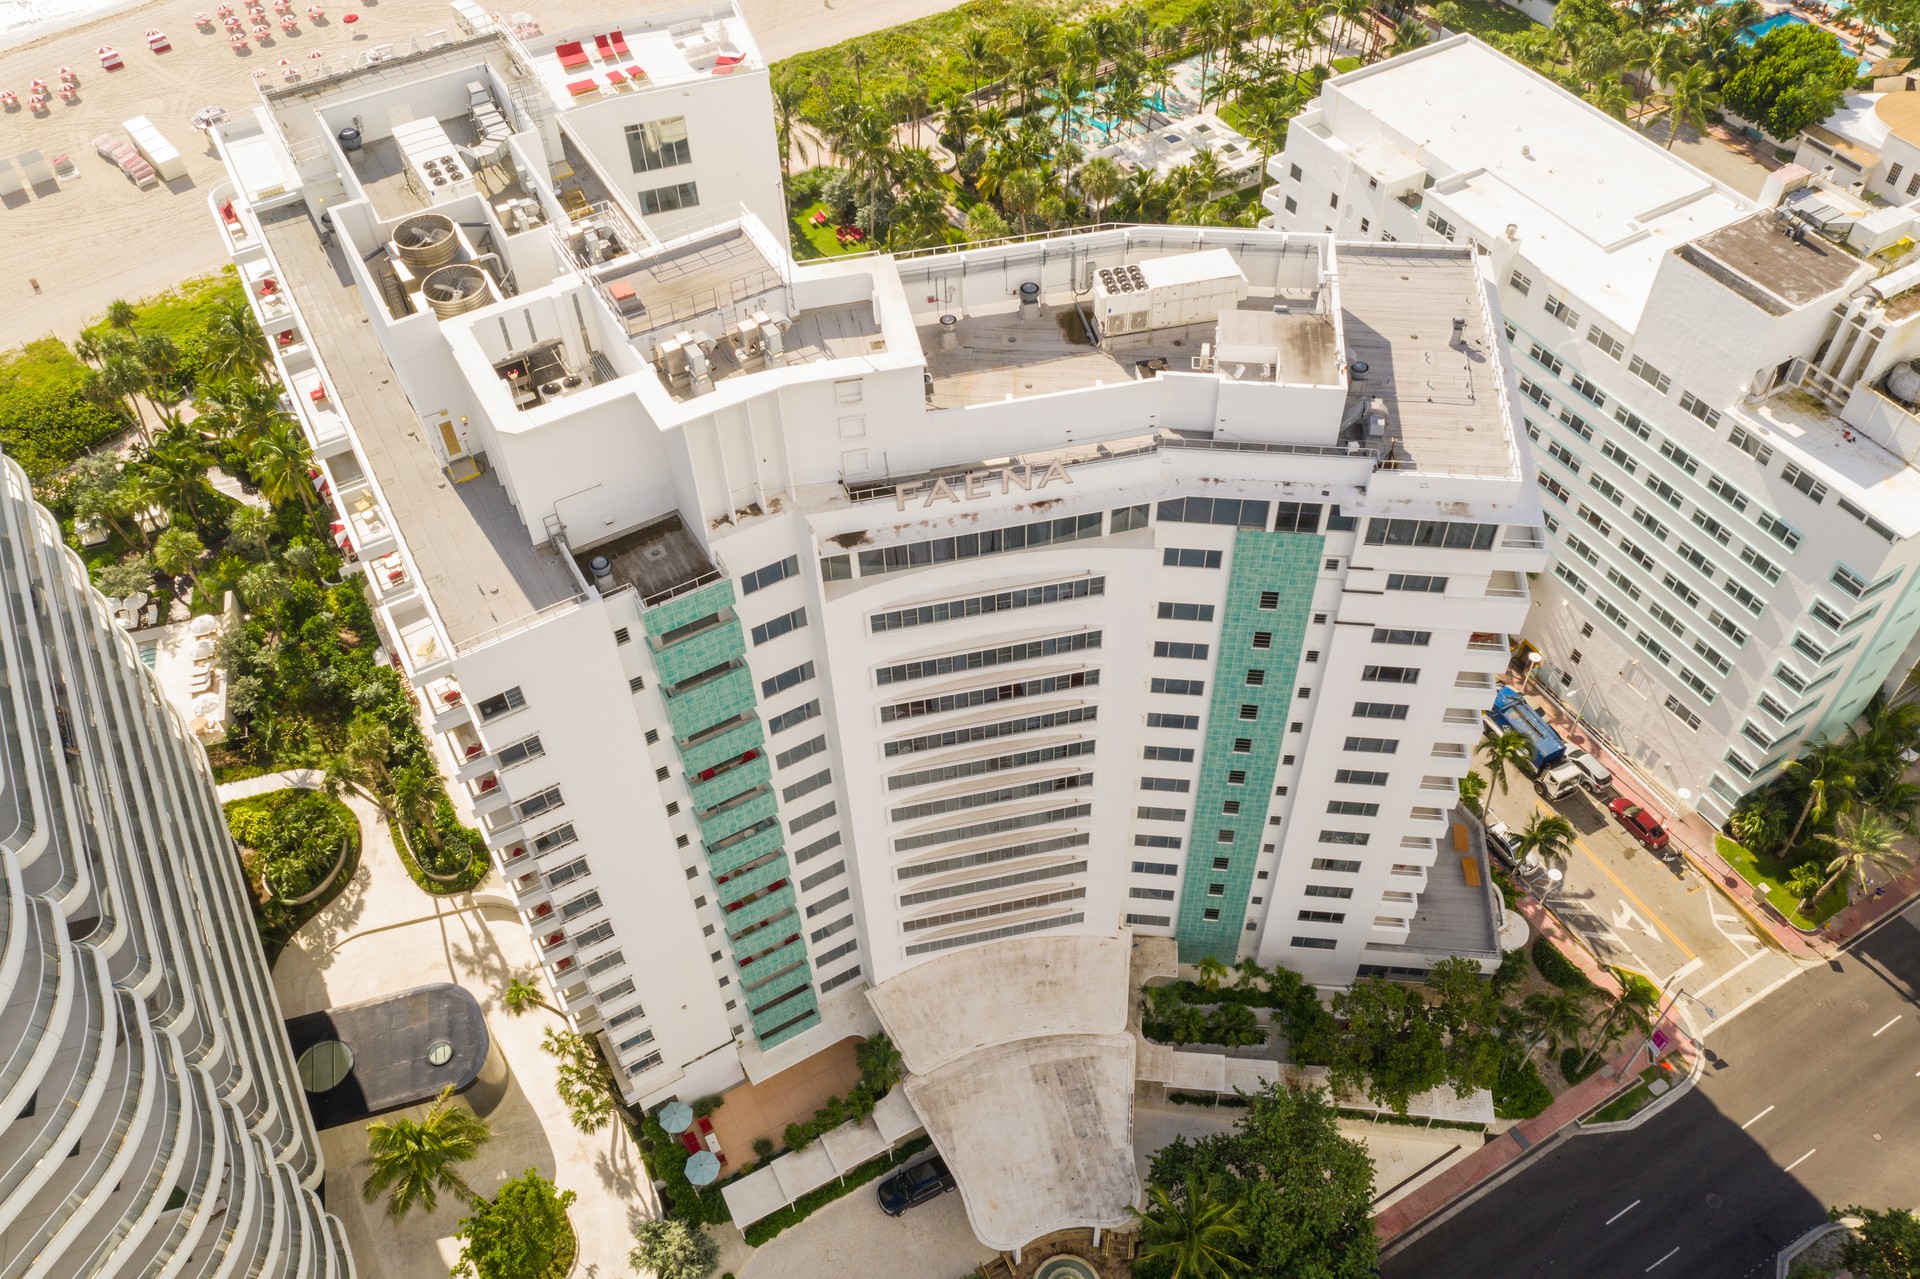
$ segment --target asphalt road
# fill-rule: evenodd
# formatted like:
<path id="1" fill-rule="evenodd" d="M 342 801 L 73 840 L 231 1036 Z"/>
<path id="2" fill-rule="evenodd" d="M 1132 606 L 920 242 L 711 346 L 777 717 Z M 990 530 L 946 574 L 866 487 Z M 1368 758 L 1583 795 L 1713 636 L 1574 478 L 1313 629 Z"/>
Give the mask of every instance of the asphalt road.
<path id="1" fill-rule="evenodd" d="M 1829 964 L 1815 965 L 1707 1029 L 1705 1043 L 1714 1058 L 1697 1086 L 1634 1131 L 1570 1136 L 1531 1160 L 1515 1175 L 1382 1262 L 1387 1279 L 1482 1279 L 1486 1276 L 1726 1279 L 1770 1275 L 1777 1250 L 1824 1220 L 1829 1204 L 1914 1209 L 1920 1201 L 1920 958 L 1920 907 L 1916 905 Z"/>

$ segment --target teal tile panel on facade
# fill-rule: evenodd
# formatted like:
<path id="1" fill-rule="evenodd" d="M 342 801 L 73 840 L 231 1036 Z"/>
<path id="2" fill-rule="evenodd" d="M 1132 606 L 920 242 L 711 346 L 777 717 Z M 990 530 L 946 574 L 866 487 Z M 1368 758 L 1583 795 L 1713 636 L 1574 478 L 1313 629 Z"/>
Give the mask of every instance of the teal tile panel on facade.
<path id="1" fill-rule="evenodd" d="M 707 817 L 698 817 L 702 842 L 711 848 L 734 834 L 749 829 L 761 821 L 777 817 L 777 799 L 770 787 L 761 793 Z"/>
<path id="2" fill-rule="evenodd" d="M 717 885 L 717 890 L 725 902 L 735 901 L 787 878 L 791 872 L 786 859 L 783 855 L 764 865 L 730 879 L 726 885 Z"/>
<path id="3" fill-rule="evenodd" d="M 767 920 L 773 919 L 795 909 L 795 895 L 790 887 L 762 898 L 756 902 L 724 915 L 724 925 L 731 939 L 736 938 L 744 931 Z"/>
<path id="4" fill-rule="evenodd" d="M 676 730 L 677 744 L 687 774 L 697 777 L 698 773 L 741 755 L 750 749 L 761 747 L 765 741 L 764 725 L 755 715 L 734 728 L 692 745 L 684 745 L 687 734 L 681 734 Z"/>
<path id="5" fill-rule="evenodd" d="M 716 877 L 728 875 L 735 870 L 783 847 L 784 833 L 780 823 L 775 821 L 765 829 L 718 850 L 708 849 L 706 853 L 709 872 Z"/>
<path id="6" fill-rule="evenodd" d="M 684 739 L 702 730 L 754 709 L 757 703 L 755 684 L 750 670 L 743 664 L 691 690 L 664 698 L 666 709 L 676 737 Z"/>
<path id="7" fill-rule="evenodd" d="M 729 621 L 655 653 L 654 662 L 664 691 L 711 668 L 743 655 L 746 647 L 738 620 Z"/>
<path id="8" fill-rule="evenodd" d="M 781 1016 L 790 1015 L 787 1011 L 790 1007 L 803 1006 L 808 1007 L 808 1016 L 767 1035 L 758 1035 L 759 1019 L 755 1019 L 756 1036 L 762 1048 L 770 1048 L 819 1025 L 821 1020 L 817 1011 L 817 1002 L 810 993 L 780 1006 L 768 1020 L 771 1024 L 777 1024 Z"/>
<path id="9" fill-rule="evenodd" d="M 730 579 L 722 579 L 702 588 L 643 610 L 642 621 L 647 633 L 656 640 L 662 635 L 731 607 L 735 599 L 733 584 Z"/>
<path id="10" fill-rule="evenodd" d="M 811 985 L 812 973 L 803 956 L 799 965 L 767 980 L 750 991 L 743 990 L 742 998 L 750 1008 L 757 1007 L 763 1008 L 781 996 Z M 784 1014 L 769 1008 L 770 1020 L 775 1025 L 798 1012 L 803 1005 L 796 998 L 780 1006 L 790 1010 Z M 756 1024 L 760 1023 L 760 1017 L 756 1015 Z"/>
<path id="11" fill-rule="evenodd" d="M 796 934 L 792 941 L 748 964 L 741 967 L 741 980 L 746 1000 L 754 1001 L 758 994 L 757 985 L 763 977 L 769 979 L 798 963 L 804 963 L 807 954 L 805 944 Z M 744 950 L 749 954 L 781 939 L 778 930 L 767 930 L 776 934 L 773 938 L 767 939 L 756 936 Z"/>
<path id="12" fill-rule="evenodd" d="M 735 796 L 771 782 L 770 764 L 763 756 L 747 762 L 713 778 L 701 780 L 697 773 L 689 772 L 687 779 L 694 807 L 697 813 L 712 808 Z"/>
<path id="13" fill-rule="evenodd" d="M 1236 532 L 1217 655 L 1213 668 L 1208 717 L 1184 869 L 1176 932 L 1180 962 L 1193 963 L 1209 956 L 1231 964 L 1237 957 L 1282 746 L 1294 708 L 1301 654 L 1324 544 L 1321 534 Z M 1261 631 L 1271 635 L 1269 648 L 1253 648 L 1254 636 Z M 1270 592 L 1278 596 L 1274 609 L 1261 608 L 1262 595 Z M 1248 670 L 1264 671 L 1260 685 L 1247 685 Z M 1241 812 L 1223 816 L 1226 801 L 1240 801 Z M 1218 856 L 1230 861 L 1225 871 L 1213 869 Z M 1244 753 L 1235 749 L 1241 739 L 1249 744 Z M 1252 708 L 1253 718 L 1243 718 L 1243 706 Z"/>

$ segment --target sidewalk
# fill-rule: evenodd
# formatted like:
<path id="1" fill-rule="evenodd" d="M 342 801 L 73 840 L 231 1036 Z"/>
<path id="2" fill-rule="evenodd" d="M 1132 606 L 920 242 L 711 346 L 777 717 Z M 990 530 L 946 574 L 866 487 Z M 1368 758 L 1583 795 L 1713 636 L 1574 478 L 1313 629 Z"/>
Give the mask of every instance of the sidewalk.
<path id="1" fill-rule="evenodd" d="M 1834 947 L 1821 937 L 1808 937 L 1775 916 L 1751 884 L 1717 854 L 1713 824 L 1694 810 L 1679 815 L 1661 787 L 1650 783 L 1634 761 L 1617 753 L 1603 737 L 1568 711 L 1550 691 L 1535 683 L 1525 691 L 1531 700 L 1544 708 L 1548 723 L 1564 740 L 1598 757 L 1619 780 L 1631 779 L 1634 799 L 1666 814 L 1668 827 L 1676 845 L 1696 872 L 1709 881 L 1752 923 L 1785 952 L 1798 959 L 1831 957 Z M 1515 687 L 1511 680 L 1502 678 L 1503 685 Z"/>
<path id="2" fill-rule="evenodd" d="M 1916 865 L 1867 897 L 1855 902 L 1831 918 L 1825 927 L 1825 936 L 1836 943 L 1858 935 L 1885 918 L 1903 910 L 1920 896 L 1920 865 Z"/>
<path id="3" fill-rule="evenodd" d="M 1375 1219 L 1377 1236 L 1384 1246 L 1519 1161 L 1532 1148 L 1550 1140 L 1605 1103 L 1615 1093 L 1635 1081 L 1637 1072 L 1630 1069 L 1645 1045 L 1638 1045 L 1611 1058 L 1607 1065 L 1567 1091 L 1537 1117 L 1517 1123 L 1505 1133 L 1382 1211 Z M 1697 1049 L 1685 1029 L 1670 1016 L 1657 1027 L 1675 1043 L 1669 1056 L 1690 1073 Z M 1575 947 L 1568 955 L 1578 964 L 1586 952 Z"/>
<path id="4" fill-rule="evenodd" d="M 1619 995 L 1622 986 L 1609 968 L 1599 962 L 1580 940 L 1562 925 L 1551 912 L 1532 896 L 1522 894 L 1515 907 L 1528 921 L 1536 933 L 1546 938 L 1585 974 L 1596 986 L 1610 995 Z"/>

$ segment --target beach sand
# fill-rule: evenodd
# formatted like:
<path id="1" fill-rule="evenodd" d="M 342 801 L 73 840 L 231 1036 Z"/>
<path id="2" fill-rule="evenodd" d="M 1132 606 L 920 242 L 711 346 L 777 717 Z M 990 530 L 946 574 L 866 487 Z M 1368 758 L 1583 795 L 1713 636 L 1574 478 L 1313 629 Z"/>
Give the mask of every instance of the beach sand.
<path id="1" fill-rule="evenodd" d="M 48 114 L 0 110 L 0 158 L 31 151 L 70 154 L 81 177 L 0 201 L 0 351 L 51 334 L 70 339 L 117 297 L 132 300 L 163 291 L 180 280 L 215 271 L 228 260 L 208 209 L 207 194 L 225 176 L 207 140 L 187 123 L 194 110 L 213 103 L 238 113 L 259 103 L 250 71 L 323 50 L 333 62 L 354 50 L 453 27 L 446 0 L 320 0 L 328 16 L 241 54 L 229 49 L 225 33 L 195 29 L 192 15 L 213 10 L 217 0 L 155 0 L 0 52 L 0 90 L 12 89 L 24 103 L 34 77 L 53 83 L 63 65 L 78 72 L 81 93 L 72 104 L 55 98 Z M 770 61 L 950 8 L 955 0 L 744 0 L 741 6 L 764 56 Z M 138 115 L 148 116 L 185 158 L 188 177 L 140 191 L 95 152 L 91 139 L 103 133 L 126 134 L 121 122 Z M 624 7 L 581 0 L 513 0 L 552 31 L 592 21 L 616 28 L 625 13 L 670 12 L 687 6 L 684 0 Z M 121 51 L 125 70 L 102 71 L 94 50 L 103 43 Z M 153 27 L 170 35 L 172 52 L 149 53 L 143 34 Z M 350 10 L 361 17 L 352 27 L 338 21 Z M 310 0 L 296 0 L 295 12 L 303 15 Z"/>

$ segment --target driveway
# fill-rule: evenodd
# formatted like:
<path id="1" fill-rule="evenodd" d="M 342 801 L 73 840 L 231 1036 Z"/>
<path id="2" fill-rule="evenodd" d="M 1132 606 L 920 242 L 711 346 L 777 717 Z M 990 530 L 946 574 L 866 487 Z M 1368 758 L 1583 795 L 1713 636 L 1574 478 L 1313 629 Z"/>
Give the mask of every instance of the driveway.
<path id="1" fill-rule="evenodd" d="M 499 994 L 510 977 L 538 978 L 530 939 L 514 912 L 501 906 L 476 904 L 471 894 L 433 899 L 412 883 L 400 862 L 387 826 L 371 803 L 352 795 L 346 801 L 362 822 L 363 852 L 355 877 L 341 895 L 297 934 L 274 967 L 275 986 L 285 1017 L 365 1000 L 435 982 L 459 983 L 481 1003 L 503 1072 L 494 1067 L 464 1097 L 492 1126 L 493 1138 L 462 1171 L 482 1196 L 531 1167 L 579 1196 L 570 1213 L 581 1244 L 576 1276 L 627 1276 L 632 1221 L 658 1215 L 658 1204 L 633 1145 L 618 1123 L 592 1137 L 573 1130 L 555 1093 L 553 1061 L 538 1046 L 543 1030 L 562 1021 L 542 1010 L 512 1018 L 499 1006 Z M 390 1224 L 380 1204 L 365 1205 L 358 1190 L 367 1170 L 364 1125 L 355 1123 L 321 1133 L 328 1208 L 339 1216 L 363 1271 L 395 1276 L 444 1273 L 458 1252 L 452 1234 L 463 1211 L 444 1197 L 437 1211 Z M 418 1118 L 425 1105 L 401 1113 Z"/>
<path id="2" fill-rule="evenodd" d="M 909 1210 L 897 1219 L 886 1216 L 877 1205 L 876 1182 L 857 1188 L 755 1250 L 738 1271 L 739 1279 L 895 1279 L 907 1275 L 919 1279 L 960 1279 L 998 1254 L 975 1239 L 958 1190 Z"/>

